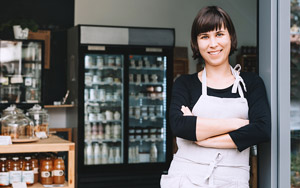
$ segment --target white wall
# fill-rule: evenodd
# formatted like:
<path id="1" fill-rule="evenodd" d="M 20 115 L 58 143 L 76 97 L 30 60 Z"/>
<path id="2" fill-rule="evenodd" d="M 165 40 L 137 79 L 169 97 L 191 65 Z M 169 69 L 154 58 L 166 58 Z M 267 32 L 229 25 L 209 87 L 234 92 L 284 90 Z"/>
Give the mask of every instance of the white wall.
<path id="1" fill-rule="evenodd" d="M 47 109 L 49 116 L 49 128 L 65 128 L 69 126 L 67 126 L 66 117 L 66 108 L 49 108 Z"/>
<path id="2" fill-rule="evenodd" d="M 238 48 L 242 45 L 256 45 L 256 17 L 257 9 L 255 0 L 190 0 L 186 1 L 182 0 L 75 0 L 75 25 L 80 24 L 112 25 L 121 26 L 155 27 L 171 28 L 175 28 L 176 46 L 185 46 L 189 48 L 190 73 L 194 73 L 196 70 L 196 62 L 192 60 L 192 52 L 190 48 L 190 31 L 193 20 L 200 8 L 209 5 L 216 5 L 221 7 L 230 14 L 236 29 L 238 40 Z M 232 64 L 235 64 L 235 57 L 231 57 Z"/>

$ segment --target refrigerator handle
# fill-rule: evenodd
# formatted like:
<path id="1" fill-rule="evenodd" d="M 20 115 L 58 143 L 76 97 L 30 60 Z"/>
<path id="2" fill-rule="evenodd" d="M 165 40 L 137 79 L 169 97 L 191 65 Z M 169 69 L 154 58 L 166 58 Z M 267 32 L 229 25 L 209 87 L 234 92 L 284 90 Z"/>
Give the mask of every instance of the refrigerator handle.
<path id="1" fill-rule="evenodd" d="M 74 82 L 76 81 L 75 68 L 75 59 L 74 55 L 71 55 L 70 60 L 70 79 L 73 83 Z"/>

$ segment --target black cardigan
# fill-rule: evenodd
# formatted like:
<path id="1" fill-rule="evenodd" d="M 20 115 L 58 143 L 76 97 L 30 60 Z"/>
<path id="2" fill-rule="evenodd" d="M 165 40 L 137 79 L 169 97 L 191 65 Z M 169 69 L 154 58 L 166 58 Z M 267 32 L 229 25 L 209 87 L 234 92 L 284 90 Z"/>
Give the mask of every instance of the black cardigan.
<path id="1" fill-rule="evenodd" d="M 270 140 L 271 128 L 271 116 L 269 104 L 266 95 L 265 87 L 263 81 L 259 76 L 252 73 L 241 72 L 240 75 L 243 79 L 246 86 L 247 92 L 244 91 L 244 95 L 248 102 L 249 110 L 248 115 L 250 124 L 234 131 L 228 133 L 236 145 L 239 151 L 241 151 L 253 145 L 268 141 Z M 196 116 L 183 116 L 181 109 L 181 105 L 187 106 L 191 111 L 199 98 L 202 94 L 202 84 L 198 77 L 197 73 L 189 75 L 183 75 L 175 80 L 172 90 L 172 95 L 169 113 L 170 125 L 174 136 L 193 141 L 196 141 Z M 235 98 L 240 97 L 238 93 L 231 93 L 232 86 L 224 89 L 219 89 L 207 88 L 207 94 L 210 96 L 214 96 L 224 98 Z"/>

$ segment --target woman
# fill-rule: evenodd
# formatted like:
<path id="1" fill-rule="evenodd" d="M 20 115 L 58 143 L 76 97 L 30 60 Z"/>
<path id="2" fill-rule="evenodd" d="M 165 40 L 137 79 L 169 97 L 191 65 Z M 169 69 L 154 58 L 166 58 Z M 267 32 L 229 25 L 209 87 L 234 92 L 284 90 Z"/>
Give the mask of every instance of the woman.
<path id="1" fill-rule="evenodd" d="M 190 75 L 184 75 L 176 79 L 173 88 L 170 109 L 170 123 L 173 133 L 177 138 L 178 151 L 174 156 L 167 175 L 162 175 L 161 184 L 161 188 L 202 188 L 206 187 L 235 188 L 249 188 L 249 147 L 269 140 L 271 127 L 270 110 L 266 95 L 264 83 L 260 77 L 252 73 L 239 73 L 239 71 L 232 68 L 229 63 L 229 56 L 236 50 L 237 42 L 234 26 L 228 14 L 220 8 L 215 6 L 211 6 L 201 9 L 193 22 L 191 36 L 191 44 L 194 59 L 203 59 L 205 64 L 204 69 L 198 73 Z"/>

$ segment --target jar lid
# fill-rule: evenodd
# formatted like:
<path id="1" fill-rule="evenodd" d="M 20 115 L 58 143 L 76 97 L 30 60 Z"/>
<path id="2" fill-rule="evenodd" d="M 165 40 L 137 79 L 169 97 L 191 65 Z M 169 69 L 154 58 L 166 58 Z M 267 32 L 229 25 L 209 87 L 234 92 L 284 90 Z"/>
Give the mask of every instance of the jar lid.
<path id="1" fill-rule="evenodd" d="M 23 110 L 22 110 L 18 108 L 17 108 L 15 104 L 11 104 L 10 106 L 3 110 L 3 116 L 14 114 L 24 113 L 23 112 Z"/>
<path id="2" fill-rule="evenodd" d="M 43 109 L 40 105 L 37 104 L 36 103 L 33 107 L 28 110 L 28 113 L 47 113 L 47 110 Z"/>
<path id="3" fill-rule="evenodd" d="M 8 115 L 3 118 L 2 118 L 1 122 L 3 126 L 4 126 L 8 125 L 6 126 L 16 127 L 24 125 L 33 125 L 33 124 L 32 120 L 27 117 L 22 113 L 17 113 L 19 114 L 12 114 Z"/>

